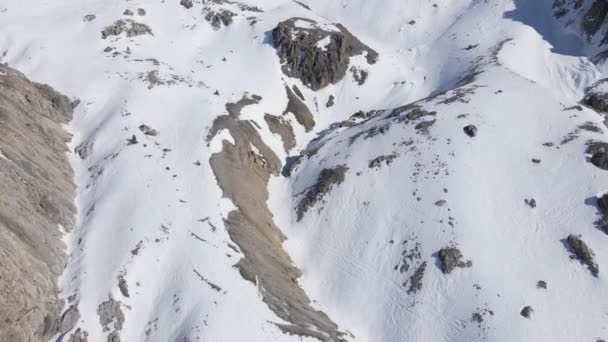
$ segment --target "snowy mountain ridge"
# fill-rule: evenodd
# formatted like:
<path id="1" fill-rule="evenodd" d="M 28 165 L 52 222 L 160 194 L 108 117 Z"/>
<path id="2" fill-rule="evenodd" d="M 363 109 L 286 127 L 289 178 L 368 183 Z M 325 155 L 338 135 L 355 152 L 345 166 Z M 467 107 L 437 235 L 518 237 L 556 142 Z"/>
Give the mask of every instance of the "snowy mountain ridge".
<path id="1" fill-rule="evenodd" d="M 77 187 L 77 224 L 65 238 L 68 263 L 58 282 L 63 308 L 55 341 L 545 341 L 602 341 L 608 337 L 603 317 L 608 306 L 604 270 L 608 257 L 605 251 L 608 153 L 604 119 L 606 66 L 603 55 L 608 5 L 605 1 L 438 0 L 434 1 L 234 1 L 142 0 L 25 2 L 9 0 L 0 5 L 0 61 L 80 101 L 68 129 L 73 136 L 69 153 Z"/>

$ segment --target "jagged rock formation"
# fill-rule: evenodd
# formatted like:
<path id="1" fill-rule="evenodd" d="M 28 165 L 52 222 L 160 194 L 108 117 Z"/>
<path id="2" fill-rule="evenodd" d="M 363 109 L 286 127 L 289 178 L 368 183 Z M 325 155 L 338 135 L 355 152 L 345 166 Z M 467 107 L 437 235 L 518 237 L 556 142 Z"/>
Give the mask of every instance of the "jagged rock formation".
<path id="1" fill-rule="evenodd" d="M 133 37 L 146 34 L 152 35 L 152 30 L 146 25 L 135 21 L 131 19 L 127 19 L 123 20 L 122 19 L 114 22 L 113 24 L 106 27 L 104 29 L 101 33 L 102 38 L 105 39 L 111 36 L 118 36 L 125 32 L 127 37 Z"/>
<path id="2" fill-rule="evenodd" d="M 310 300 L 297 282 L 301 274 L 282 247 L 285 237 L 274 223 L 272 214 L 266 205 L 268 198 L 267 184 L 272 175 L 278 175 L 282 164 L 275 154 L 264 142 L 251 122 L 239 119 L 240 111 L 244 106 L 258 103 L 259 97 L 244 97 L 239 102 L 226 104 L 226 108 L 229 114 L 217 117 L 207 137 L 208 142 L 222 130 L 228 130 L 234 140 L 233 144 L 224 139 L 221 152 L 211 155 L 210 164 L 225 197 L 229 198 L 238 209 L 230 212 L 225 222 L 231 239 L 235 242 L 245 255 L 236 265 L 244 278 L 258 285 L 264 301 L 275 313 L 290 324 L 276 324 L 287 333 L 314 337 L 324 341 L 343 341 L 342 335 L 337 326 L 326 314 L 311 307 Z M 253 145 L 257 151 L 252 150 Z"/>
<path id="3" fill-rule="evenodd" d="M 365 53 L 368 64 L 375 64 L 378 54 L 355 37 L 343 25 L 335 24 L 335 30 L 328 31 L 312 20 L 299 18 L 293 18 L 282 22 L 272 31 L 272 42 L 277 51 L 283 65 L 282 70 L 287 76 L 298 78 L 306 85 L 313 90 L 318 90 L 341 80 L 345 75 L 349 65 L 351 57 Z"/>
<path id="4" fill-rule="evenodd" d="M 442 271 L 445 275 L 451 273 L 454 269 L 459 268 L 464 268 L 473 266 L 471 261 L 462 261 L 463 256 L 459 249 L 452 247 L 450 248 L 445 248 L 440 250 L 438 254 L 440 260 L 442 265 Z"/>
<path id="5" fill-rule="evenodd" d="M 75 208 L 72 203 L 75 189 L 72 181 L 73 175 L 66 156 L 66 144 L 72 137 L 60 126 L 71 120 L 73 107 L 68 98 L 61 95 L 48 86 L 31 82 L 22 74 L 4 65 L 0 65 L 0 280 L 0 341 L 46 341 L 59 331 L 64 332 L 72 328 L 78 315 L 76 310 L 70 310 L 59 319 L 62 305 L 57 298 L 57 278 L 64 269 L 66 257 L 61 239 L 61 229 L 70 230 L 74 223 Z"/>

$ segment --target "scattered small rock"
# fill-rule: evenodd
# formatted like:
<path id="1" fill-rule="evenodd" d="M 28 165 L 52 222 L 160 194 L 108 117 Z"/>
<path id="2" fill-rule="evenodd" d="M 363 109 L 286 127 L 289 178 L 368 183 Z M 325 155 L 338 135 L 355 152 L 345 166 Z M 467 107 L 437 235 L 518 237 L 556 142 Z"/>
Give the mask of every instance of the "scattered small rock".
<path id="1" fill-rule="evenodd" d="M 541 280 L 540 279 L 537 283 L 536 288 L 541 289 L 547 289 L 547 283 L 545 281 Z"/>
<path id="2" fill-rule="evenodd" d="M 91 22 L 95 20 L 96 19 L 96 15 L 92 14 L 89 14 L 84 16 L 83 21 L 87 22 Z"/>
<path id="3" fill-rule="evenodd" d="M 59 333 L 64 334 L 68 332 L 74 328 L 80 318 L 80 314 L 76 306 L 72 304 L 61 317 L 59 328 Z"/>

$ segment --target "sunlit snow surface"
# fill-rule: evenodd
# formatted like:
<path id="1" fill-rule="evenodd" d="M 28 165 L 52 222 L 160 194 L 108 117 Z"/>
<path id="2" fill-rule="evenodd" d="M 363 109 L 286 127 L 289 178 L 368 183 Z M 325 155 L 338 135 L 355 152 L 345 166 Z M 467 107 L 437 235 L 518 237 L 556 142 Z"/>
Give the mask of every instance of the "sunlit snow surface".
<path id="1" fill-rule="evenodd" d="M 269 206 L 287 239 L 283 246 L 303 273 L 299 281 L 311 300 L 356 341 L 591 341 L 607 337 L 608 295 L 604 271 L 608 267 L 607 236 L 593 225 L 599 217 L 593 199 L 608 190 L 608 174 L 589 163 L 584 152 L 588 139 L 607 141 L 601 116 L 589 109 L 563 110 L 578 103 L 586 88 L 606 75 L 604 68 L 589 62 L 590 47 L 551 15 L 551 1 L 536 1 L 534 6 L 508 0 L 483 1 L 411 0 L 303 1 L 310 9 L 288 0 L 244 1 L 264 12 L 243 11 L 235 4 L 211 4 L 237 12 L 233 24 L 215 31 L 202 15 L 200 3 L 187 10 L 176 1 L 63 0 L 47 1 L 3 0 L 0 13 L 0 58 L 36 81 L 46 83 L 80 101 L 69 129 L 74 136 L 70 148 L 89 143 L 91 153 L 85 160 L 71 153 L 78 187 L 78 225 L 68 238 L 70 259 L 60 283 L 62 299 L 76 293 L 81 318 L 77 326 L 89 333 L 89 341 L 105 341 L 96 308 L 110 296 L 121 302 L 126 321 L 120 333 L 122 341 L 297 341 L 309 339 L 284 334 L 274 323 L 285 323 L 265 305 L 255 285 L 244 280 L 233 266 L 242 256 L 224 229 L 223 219 L 235 206 L 223 197 L 209 165 L 210 155 L 220 150 L 222 139 L 233 140 L 226 130 L 207 145 L 205 138 L 214 118 L 225 113 L 225 103 L 238 101 L 245 93 L 263 97 L 259 104 L 245 107 L 240 118 L 257 122 L 260 135 L 282 160 L 287 159 L 279 136 L 270 133 L 263 114 L 282 114 L 287 104 L 284 82 L 299 87 L 316 119 L 314 131 L 308 133 L 288 114 L 298 140 L 292 156 L 309 147 L 319 148 L 317 154 L 301 163 L 290 176 L 271 179 Z M 363 55 L 353 58 L 350 63 L 370 72 L 367 82 L 360 87 L 349 72 L 342 81 L 316 92 L 282 74 L 280 62 L 270 42 L 270 32 L 280 21 L 294 17 L 313 19 L 321 24 L 340 23 L 379 54 L 378 64 L 368 66 Z M 324 168 L 347 165 L 347 177 L 297 223 L 294 207 Z M 351 129 L 331 126 L 356 112 L 393 108 L 423 99 L 417 104 L 436 115 L 405 124 L 389 119 L 390 109 Z M 571 257 L 561 240 L 579 233 L 593 250 L 601 271 L 598 279 Z M 154 35 L 100 37 L 104 27 L 126 17 L 148 25 Z M 472 266 L 443 275 L 435 253 L 447 246 L 457 246 Z M 411 294 L 404 284 L 422 262 L 428 262 L 420 291 Z M 445 103 L 462 79 L 480 70 L 463 98 Z M 389 132 L 349 143 L 352 135 L 391 122 Z M 394 269 L 416 245 L 420 254 L 404 273 Z M 391 165 L 369 168 L 374 157 L 397 154 Z M 120 274 L 127 280 L 130 297 L 124 297 L 117 286 Z M 160 131 L 157 136 L 144 136 L 138 128 L 142 123 Z M 123 17 L 126 9 L 145 8 L 146 16 Z M 417 122 L 435 119 L 425 135 L 415 128 Z M 600 134 L 576 128 L 589 121 L 603 130 Z M 477 125 L 478 135 L 472 139 L 462 132 L 467 124 Z M 528 304 L 535 310 L 530 320 L 522 317 L 519 311 Z M 324 106 L 330 94 L 337 98 L 332 108 Z M 538 207 L 527 207 L 524 200 L 534 198 Z M 547 290 L 535 287 L 539 279 L 547 282 Z M 97 16 L 93 21 L 82 20 L 87 13 Z M 151 71 L 160 84 L 148 82 Z M 139 144 L 127 144 L 134 133 Z M 477 312 L 484 321 L 473 320 Z"/>

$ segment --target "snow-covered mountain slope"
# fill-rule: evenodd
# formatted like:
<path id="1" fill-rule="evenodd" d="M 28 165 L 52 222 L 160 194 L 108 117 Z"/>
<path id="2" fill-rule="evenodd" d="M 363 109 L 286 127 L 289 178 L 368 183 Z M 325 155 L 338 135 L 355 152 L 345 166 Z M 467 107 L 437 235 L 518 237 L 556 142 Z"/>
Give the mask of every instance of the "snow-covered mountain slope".
<path id="1" fill-rule="evenodd" d="M 78 188 L 76 228 L 66 238 L 69 261 L 59 283 L 66 310 L 77 310 L 78 320 L 69 333 L 54 338 L 66 341 L 340 341 L 598 341 L 608 338 L 604 317 L 608 307 L 604 270 L 607 260 L 603 193 L 608 191 L 606 134 L 603 115 L 579 101 L 602 110 L 606 71 L 602 53 L 608 7 L 604 0 L 550 1 L 479 0 L 395 1 L 343 0 L 177 1 L 99 0 L 42 2 L 7 0 L 0 4 L 0 60 L 80 101 L 70 127 L 73 137 L 71 158 Z"/>

